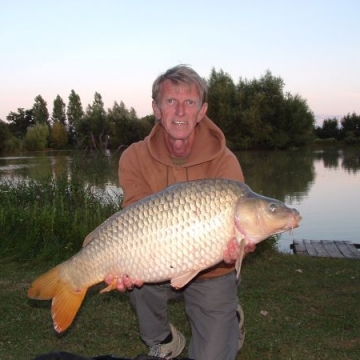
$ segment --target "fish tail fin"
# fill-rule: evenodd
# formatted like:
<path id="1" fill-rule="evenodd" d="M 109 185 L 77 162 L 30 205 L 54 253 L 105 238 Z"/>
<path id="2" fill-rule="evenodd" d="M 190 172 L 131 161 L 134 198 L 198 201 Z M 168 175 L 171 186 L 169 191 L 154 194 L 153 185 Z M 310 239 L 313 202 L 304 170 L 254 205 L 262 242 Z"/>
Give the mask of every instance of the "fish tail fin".
<path id="1" fill-rule="evenodd" d="M 59 275 L 59 267 L 57 266 L 39 277 L 32 284 L 28 292 L 28 296 L 31 298 L 41 300 L 48 300 L 52 299 L 52 310 L 51 308 L 53 322 L 55 330 L 60 333 L 66 330 L 71 324 L 82 303 L 87 291 L 87 288 L 73 290 L 71 286 L 62 280 Z"/>

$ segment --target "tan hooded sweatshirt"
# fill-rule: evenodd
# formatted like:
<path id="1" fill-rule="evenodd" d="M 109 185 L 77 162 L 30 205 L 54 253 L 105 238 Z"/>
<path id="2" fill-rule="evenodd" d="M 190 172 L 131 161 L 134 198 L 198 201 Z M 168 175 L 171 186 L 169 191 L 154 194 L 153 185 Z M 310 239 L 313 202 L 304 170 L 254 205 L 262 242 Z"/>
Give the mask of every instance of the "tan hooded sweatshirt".
<path id="1" fill-rule="evenodd" d="M 196 135 L 191 153 L 185 158 L 173 158 L 168 153 L 164 138 L 164 130 L 161 124 L 157 123 L 153 128 L 150 134 L 143 140 L 129 146 L 120 157 L 118 174 L 119 182 L 124 194 L 123 208 L 145 197 L 162 190 L 166 187 L 175 183 L 185 181 L 207 178 L 223 178 L 236 180 L 244 182 L 242 170 L 236 157 L 226 146 L 224 134 L 208 117 L 204 117 L 195 128 Z M 220 264 L 199 274 L 197 278 L 209 278 L 223 275 L 234 270 L 234 265 L 228 265 L 224 263 Z"/>

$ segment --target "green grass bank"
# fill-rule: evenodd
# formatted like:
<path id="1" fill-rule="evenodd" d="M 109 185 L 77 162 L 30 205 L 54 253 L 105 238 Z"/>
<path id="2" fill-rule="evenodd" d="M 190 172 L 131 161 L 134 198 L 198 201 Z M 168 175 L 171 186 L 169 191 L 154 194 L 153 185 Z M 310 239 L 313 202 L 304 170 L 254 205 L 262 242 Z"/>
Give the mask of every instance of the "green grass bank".
<path id="1" fill-rule="evenodd" d="M 239 290 L 240 298 L 245 312 L 246 338 L 244 346 L 238 356 L 241 360 L 268 359 L 360 359 L 360 309 L 359 305 L 360 291 L 360 261 L 354 260 L 311 258 L 265 251 L 261 256 L 249 256 L 242 270 L 242 284 Z M 0 329 L 0 360 L 20 360 L 31 359 L 39 354 L 59 350 L 71 352 L 84 356 L 94 356 L 104 354 L 113 354 L 117 356 L 135 357 L 137 354 L 146 353 L 146 348 L 139 339 L 136 318 L 129 304 L 127 295 L 114 292 L 107 294 L 98 294 L 103 285 L 93 287 L 89 292 L 74 322 L 68 331 L 61 335 L 56 334 L 52 326 L 49 301 L 37 301 L 28 299 L 26 294 L 31 281 L 38 275 L 55 264 L 51 262 L 42 264 L 18 263 L 1 258 L 0 279 L 0 300 L 1 304 Z M 190 333 L 182 302 L 169 302 L 169 318 L 189 339 Z"/>

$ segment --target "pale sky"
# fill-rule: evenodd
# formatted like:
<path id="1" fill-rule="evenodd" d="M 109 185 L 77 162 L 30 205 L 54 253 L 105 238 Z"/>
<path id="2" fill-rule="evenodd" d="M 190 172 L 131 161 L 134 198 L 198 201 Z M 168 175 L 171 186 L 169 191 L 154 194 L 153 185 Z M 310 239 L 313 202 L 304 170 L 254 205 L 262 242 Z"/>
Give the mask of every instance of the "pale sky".
<path id="1" fill-rule="evenodd" d="M 59 94 L 67 105 L 72 88 L 79 95 L 84 109 L 93 102 L 95 92 L 100 93 L 107 109 L 112 107 L 115 101 L 123 101 L 127 108 L 133 107 L 139 117 L 151 114 L 151 87 L 154 79 L 170 67 L 182 63 L 192 66 L 202 77 L 209 78 L 212 67 L 227 72 L 237 84 L 240 78 L 247 79 L 260 78 L 268 70 L 285 81 L 285 92 L 299 95 L 306 100 L 310 108 L 317 117 L 340 117 L 353 112 L 360 114 L 360 0 L 354 0 L 286 0 L 245 0 L 184 0 L 180 1 L 144 0 L 0 0 L 0 119 L 5 120 L 9 113 L 20 108 L 31 109 L 36 95 L 41 95 L 47 103 L 50 116 L 55 97 Z"/>

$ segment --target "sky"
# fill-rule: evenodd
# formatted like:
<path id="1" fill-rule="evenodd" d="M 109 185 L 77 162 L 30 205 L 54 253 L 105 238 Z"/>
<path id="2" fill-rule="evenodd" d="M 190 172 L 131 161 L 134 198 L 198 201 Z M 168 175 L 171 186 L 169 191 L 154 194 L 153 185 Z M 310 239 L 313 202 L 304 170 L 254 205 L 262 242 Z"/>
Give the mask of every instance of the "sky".
<path id="1" fill-rule="evenodd" d="M 281 77 L 285 83 L 284 92 L 301 95 L 317 119 L 341 117 L 350 113 L 360 114 L 360 1 L 356 0 L 294 0 L 290 1 L 196 0 L 168 1 L 156 0 L 10 0 L 0 0 L 0 119 L 5 120 L 9 113 L 20 108 L 31 109 L 36 96 L 41 95 L 46 101 L 50 115 L 57 94 L 67 103 L 72 89 L 80 96 L 84 110 L 93 102 L 95 91 L 101 94 L 106 110 L 122 100 L 128 109 L 134 108 L 139 118 L 151 114 L 151 86 L 156 77 L 174 65 L 187 64 L 194 68 L 202 77 L 209 78 L 212 68 L 228 73 L 236 85 L 240 79 L 258 79 L 269 70 L 273 76 Z"/>

